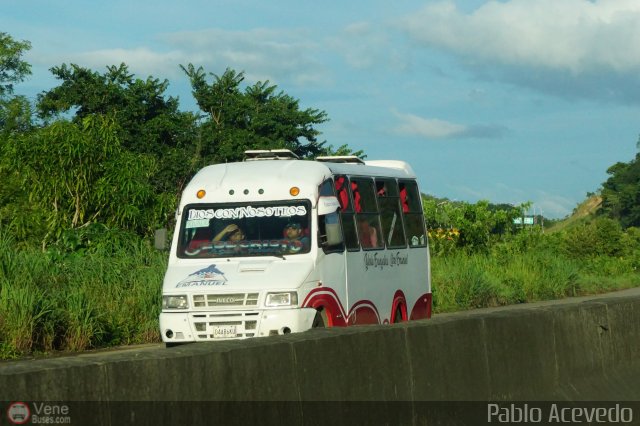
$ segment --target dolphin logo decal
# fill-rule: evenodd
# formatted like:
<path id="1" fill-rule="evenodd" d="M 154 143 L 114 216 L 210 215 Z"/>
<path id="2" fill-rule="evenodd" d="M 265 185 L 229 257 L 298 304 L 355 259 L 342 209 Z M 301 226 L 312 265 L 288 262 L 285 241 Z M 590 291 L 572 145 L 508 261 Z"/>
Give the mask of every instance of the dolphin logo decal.
<path id="1" fill-rule="evenodd" d="M 223 271 L 217 268 L 215 264 L 212 264 L 207 267 L 190 274 L 176 285 L 176 288 L 182 287 L 203 286 L 211 286 L 226 285 L 227 281 Z"/>
<path id="2" fill-rule="evenodd" d="M 224 272 L 217 268 L 215 264 L 211 264 L 206 268 L 202 269 L 191 274 L 189 276 L 200 276 L 204 278 L 208 277 L 212 277 L 216 275 L 220 275 L 224 277 Z"/>

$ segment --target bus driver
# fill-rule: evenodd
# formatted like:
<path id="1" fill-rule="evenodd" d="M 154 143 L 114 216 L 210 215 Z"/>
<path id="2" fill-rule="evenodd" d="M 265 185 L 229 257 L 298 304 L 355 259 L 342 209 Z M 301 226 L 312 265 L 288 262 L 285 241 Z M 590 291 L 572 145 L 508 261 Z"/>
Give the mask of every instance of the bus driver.
<path id="1" fill-rule="evenodd" d="M 304 232 L 300 223 L 294 222 L 288 222 L 284 229 L 284 235 L 287 240 L 289 244 L 289 251 L 292 253 L 301 251 L 305 252 L 308 251 L 310 243 L 308 237 L 304 235 Z"/>
<path id="2" fill-rule="evenodd" d="M 245 239 L 245 234 L 241 228 L 237 224 L 233 223 L 228 225 L 213 238 L 213 241 L 227 241 L 236 242 L 241 241 Z"/>

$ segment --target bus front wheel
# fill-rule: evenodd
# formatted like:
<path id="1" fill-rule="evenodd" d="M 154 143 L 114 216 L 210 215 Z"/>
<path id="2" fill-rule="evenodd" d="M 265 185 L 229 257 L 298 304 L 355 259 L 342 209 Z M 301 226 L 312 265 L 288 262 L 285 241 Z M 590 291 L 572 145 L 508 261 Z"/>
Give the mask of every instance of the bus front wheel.
<path id="1" fill-rule="evenodd" d="M 323 308 L 319 308 L 316 313 L 312 324 L 312 328 L 322 328 L 327 327 L 328 323 L 327 314 L 325 309 Z"/>

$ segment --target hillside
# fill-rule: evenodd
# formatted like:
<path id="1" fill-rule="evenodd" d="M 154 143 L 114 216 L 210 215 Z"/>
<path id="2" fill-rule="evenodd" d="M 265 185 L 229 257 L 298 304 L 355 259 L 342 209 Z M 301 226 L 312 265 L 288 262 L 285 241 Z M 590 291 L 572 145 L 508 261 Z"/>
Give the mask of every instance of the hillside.
<path id="1" fill-rule="evenodd" d="M 553 225 L 546 229 L 547 232 L 557 232 L 575 225 L 586 221 L 595 214 L 602 204 L 602 197 L 599 195 L 592 195 L 576 207 L 571 215 L 553 224 Z"/>

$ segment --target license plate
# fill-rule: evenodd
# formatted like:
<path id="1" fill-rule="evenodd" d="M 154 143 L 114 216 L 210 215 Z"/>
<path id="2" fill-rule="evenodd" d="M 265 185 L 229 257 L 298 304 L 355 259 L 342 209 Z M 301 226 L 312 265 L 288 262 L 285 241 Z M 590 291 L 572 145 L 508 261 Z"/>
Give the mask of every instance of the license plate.
<path id="1" fill-rule="evenodd" d="M 213 326 L 213 338 L 231 338 L 237 336 L 237 325 L 221 325 L 219 326 Z"/>

